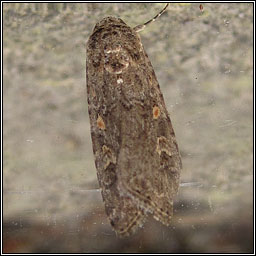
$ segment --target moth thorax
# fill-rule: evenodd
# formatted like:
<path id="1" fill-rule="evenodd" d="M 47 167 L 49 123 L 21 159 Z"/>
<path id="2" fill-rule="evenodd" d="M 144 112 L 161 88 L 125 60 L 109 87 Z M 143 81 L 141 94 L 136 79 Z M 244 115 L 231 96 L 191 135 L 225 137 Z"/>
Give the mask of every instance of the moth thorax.
<path id="1" fill-rule="evenodd" d="M 130 59 L 128 54 L 126 50 L 119 44 L 115 46 L 109 45 L 111 46 L 106 46 L 104 50 L 104 57 L 105 55 L 104 62 L 105 68 L 109 73 L 120 74 L 129 66 Z"/>

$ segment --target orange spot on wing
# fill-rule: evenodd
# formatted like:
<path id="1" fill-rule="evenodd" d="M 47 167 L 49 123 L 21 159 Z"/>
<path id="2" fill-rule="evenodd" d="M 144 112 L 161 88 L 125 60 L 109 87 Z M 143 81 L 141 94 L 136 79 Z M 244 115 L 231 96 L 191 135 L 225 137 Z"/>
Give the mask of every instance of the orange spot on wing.
<path id="1" fill-rule="evenodd" d="M 160 116 L 160 108 L 156 106 L 154 106 L 153 109 L 153 118 L 156 119 Z"/>
<path id="2" fill-rule="evenodd" d="M 101 129 L 101 130 L 105 130 L 106 128 L 105 124 L 101 116 L 99 115 L 98 114 L 97 123 L 97 127 Z"/>

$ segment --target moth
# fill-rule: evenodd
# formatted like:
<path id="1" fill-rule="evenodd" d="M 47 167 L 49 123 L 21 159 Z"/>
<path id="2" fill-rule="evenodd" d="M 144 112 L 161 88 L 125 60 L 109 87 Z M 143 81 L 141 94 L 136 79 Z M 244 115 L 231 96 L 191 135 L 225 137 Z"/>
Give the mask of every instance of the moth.
<path id="1" fill-rule="evenodd" d="M 173 213 L 173 199 L 178 192 L 180 173 L 182 166 L 181 159 L 175 135 L 154 70 L 141 42 L 138 32 L 161 15 L 168 5 L 151 20 L 134 28 L 129 27 L 123 20 L 113 17 L 106 17 L 97 23 L 87 43 L 86 73 L 87 85 L 88 110 L 90 120 L 92 141 L 98 180 L 101 190 L 106 212 L 110 220 L 110 224 L 119 237 L 129 236 L 142 226 L 148 214 L 152 214 L 155 219 L 168 226 L 170 224 Z"/>

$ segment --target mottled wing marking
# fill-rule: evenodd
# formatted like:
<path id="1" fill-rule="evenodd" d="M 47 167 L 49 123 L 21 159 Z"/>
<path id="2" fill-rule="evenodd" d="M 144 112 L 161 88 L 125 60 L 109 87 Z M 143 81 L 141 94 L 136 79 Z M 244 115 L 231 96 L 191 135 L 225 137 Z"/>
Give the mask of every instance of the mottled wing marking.
<path id="1" fill-rule="evenodd" d="M 135 232 L 143 223 L 148 213 L 152 213 L 154 218 L 166 225 L 170 225 L 173 209 L 173 198 L 178 190 L 181 165 L 181 160 L 175 136 L 170 119 L 167 112 L 163 97 L 152 66 L 148 57 L 145 52 L 138 34 L 121 20 L 113 17 L 108 17 L 97 23 L 87 45 L 87 60 L 86 65 L 88 108 L 90 118 L 92 139 L 98 178 L 101 189 L 107 215 L 113 228 L 119 236 L 127 236 Z"/>

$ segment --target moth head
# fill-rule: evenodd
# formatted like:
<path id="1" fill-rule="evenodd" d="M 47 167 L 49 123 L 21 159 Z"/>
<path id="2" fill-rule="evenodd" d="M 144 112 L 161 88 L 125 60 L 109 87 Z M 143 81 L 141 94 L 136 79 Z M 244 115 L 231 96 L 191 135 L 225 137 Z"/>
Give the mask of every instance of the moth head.
<path id="1" fill-rule="evenodd" d="M 135 31 L 130 27 L 125 24 L 121 19 L 113 17 L 107 17 L 97 23 L 92 34 L 90 38 L 89 47 L 95 51 L 95 50 L 99 51 L 101 56 L 101 60 L 104 59 L 104 67 L 107 72 L 115 74 L 120 74 L 123 72 L 127 71 L 129 66 L 134 62 L 136 62 L 140 59 L 141 55 L 142 48 L 137 46 L 141 46 L 139 37 Z"/>
<path id="2" fill-rule="evenodd" d="M 111 17 L 106 17 L 104 18 L 95 25 L 93 32 L 98 31 L 96 30 L 100 30 L 104 28 L 104 29 L 108 27 L 110 27 L 114 25 L 115 26 L 127 26 L 125 22 L 122 19 L 114 17 L 109 16 Z"/>

